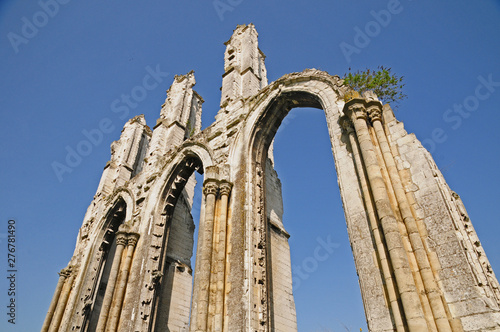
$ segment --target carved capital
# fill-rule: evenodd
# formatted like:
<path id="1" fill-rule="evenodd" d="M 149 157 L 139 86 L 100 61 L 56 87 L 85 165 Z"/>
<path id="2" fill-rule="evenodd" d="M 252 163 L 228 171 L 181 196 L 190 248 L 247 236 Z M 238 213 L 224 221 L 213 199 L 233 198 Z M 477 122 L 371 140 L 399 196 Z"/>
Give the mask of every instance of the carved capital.
<path id="1" fill-rule="evenodd" d="M 366 109 L 364 105 L 360 103 L 356 103 L 349 106 L 348 109 L 352 121 L 359 119 L 367 120 L 367 113 Z"/>
<path id="2" fill-rule="evenodd" d="M 375 121 L 382 121 L 382 111 L 379 107 L 375 106 L 373 106 L 368 108 L 367 112 L 369 116 L 372 123 Z"/>
<path id="3" fill-rule="evenodd" d="M 128 237 L 127 245 L 135 247 L 137 243 L 139 238 L 139 234 L 137 233 L 130 233 Z"/>
<path id="4" fill-rule="evenodd" d="M 229 196 L 230 193 L 232 188 L 232 184 L 228 182 L 221 182 L 220 185 L 220 196 L 225 195 Z"/>
<path id="5" fill-rule="evenodd" d="M 116 235 L 116 243 L 117 245 L 126 246 L 128 241 L 127 233 L 123 232 L 118 232 Z"/>
<path id="6" fill-rule="evenodd" d="M 209 195 L 210 194 L 216 195 L 217 193 L 218 186 L 216 182 L 210 181 L 211 182 L 206 182 L 204 185 L 203 191 L 205 195 Z"/>

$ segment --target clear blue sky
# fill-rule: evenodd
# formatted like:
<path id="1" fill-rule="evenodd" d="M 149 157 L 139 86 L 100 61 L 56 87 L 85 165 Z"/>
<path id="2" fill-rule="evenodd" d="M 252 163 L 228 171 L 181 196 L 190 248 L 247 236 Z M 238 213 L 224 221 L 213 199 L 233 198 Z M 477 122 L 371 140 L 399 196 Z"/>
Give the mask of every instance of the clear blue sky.
<path id="1" fill-rule="evenodd" d="M 1 144 L 0 205 L 0 330 L 22 332 L 40 330 L 57 281 L 57 272 L 65 267 L 72 255 L 78 230 L 97 187 L 103 168 L 110 156 L 109 144 L 118 138 L 125 120 L 112 111 L 112 102 L 142 83 L 148 67 L 170 73 L 130 111 L 129 117 L 143 113 L 151 127 L 155 124 L 167 90 L 175 74 L 185 74 L 194 68 L 197 81 L 196 89 L 203 97 L 203 128 L 212 123 L 219 106 L 224 44 L 237 24 L 254 23 L 260 35 L 260 47 L 265 54 L 269 81 L 273 81 L 287 73 L 314 67 L 341 76 L 351 67 L 357 69 L 384 65 L 405 76 L 408 99 L 402 102 L 396 116 L 430 148 L 450 187 L 461 195 L 494 269 L 500 273 L 499 163 L 500 83 L 484 86 L 483 80 L 500 81 L 500 1 L 431 0 L 349 1 L 233 1 L 226 11 L 217 13 L 212 0 L 171 1 L 59 1 L 67 3 L 44 8 L 52 15 L 44 14 L 39 1 L 0 1 L 0 140 Z M 320 111 L 294 110 L 277 133 L 275 151 L 277 168 L 283 184 L 285 204 L 285 225 L 290 233 L 293 265 L 298 267 L 312 255 L 319 238 L 329 237 L 339 245 L 328 259 L 317 266 L 295 291 L 300 331 L 340 331 L 365 329 L 364 318 L 324 118 Z M 18 316 L 15 327 L 6 323 L 7 287 L 6 237 L 9 217 L 17 221 Z M 82 131 L 96 129 L 103 118 L 109 118 L 114 128 L 59 181 L 51 166 L 54 161 L 64 163 L 68 149 L 74 149 L 86 138 Z M 455 104 L 463 109 L 462 113 L 453 110 Z M 307 209 L 315 211 L 313 215 L 303 213 Z M 390 16 L 380 14 L 384 9 Z"/>

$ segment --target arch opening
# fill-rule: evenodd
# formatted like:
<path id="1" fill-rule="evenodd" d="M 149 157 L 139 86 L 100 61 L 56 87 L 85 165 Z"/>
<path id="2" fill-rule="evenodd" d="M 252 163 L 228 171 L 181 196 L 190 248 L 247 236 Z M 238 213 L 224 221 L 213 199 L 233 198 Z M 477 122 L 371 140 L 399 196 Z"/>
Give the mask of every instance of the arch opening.
<path id="1" fill-rule="evenodd" d="M 260 228 L 266 231 L 265 237 L 267 244 L 264 250 L 255 254 L 259 257 L 266 257 L 263 269 L 267 280 L 263 297 L 267 303 L 265 308 L 268 318 L 269 330 L 284 330 L 282 326 L 291 320 L 296 319 L 295 312 L 288 314 L 288 317 L 279 317 L 278 312 L 283 310 L 283 300 L 288 293 L 293 294 L 291 274 L 297 272 L 290 271 L 290 276 L 285 276 L 286 282 L 290 287 L 283 292 L 282 282 L 275 279 L 284 277 L 275 275 L 280 272 L 276 266 L 279 259 L 273 256 L 275 251 L 289 250 L 288 241 L 288 233 L 281 222 L 273 222 L 272 208 L 269 197 L 268 188 L 269 179 L 265 179 L 274 171 L 272 152 L 274 148 L 274 140 L 279 129 L 286 123 L 285 119 L 292 109 L 300 109 L 306 111 L 312 108 L 322 111 L 323 122 L 326 116 L 328 128 L 329 140 L 333 151 L 335 162 L 338 157 L 334 155 L 337 147 L 337 153 L 340 144 L 345 153 L 349 153 L 349 147 L 346 143 L 341 131 L 339 122 L 340 112 L 335 104 L 338 94 L 332 99 L 328 96 L 326 102 L 324 94 L 315 91 L 309 92 L 308 88 L 300 89 L 295 88 L 291 91 L 282 92 L 264 106 L 258 118 L 254 123 L 250 148 L 252 177 L 258 188 L 266 188 L 266 190 L 256 190 L 253 199 L 256 204 L 260 205 L 266 217 L 264 222 L 260 222 Z M 345 228 L 340 232 L 344 233 L 339 243 L 344 243 L 344 247 L 340 249 L 347 249 L 343 259 L 347 259 L 350 264 L 350 278 L 344 275 L 342 280 L 347 280 L 351 282 L 352 290 L 357 298 L 353 305 L 357 307 L 358 317 L 363 317 L 364 311 L 359 289 L 356 285 L 357 278 L 353 278 L 354 271 L 352 254 L 349 249 L 349 241 L 345 234 Z M 281 232 L 281 244 L 274 245 L 272 237 Z M 354 326 L 366 328 L 366 320 L 362 318 Z M 316 268 L 318 262 L 316 258 L 316 262 L 308 261 L 309 269 Z M 312 182 L 316 178 L 316 174 L 308 174 L 307 176 Z M 254 220 L 261 218 L 257 208 Z M 336 219 L 346 220 L 341 207 L 341 217 Z M 338 194 L 338 190 L 330 188 L 329 192 Z M 328 245 L 328 237 L 320 240 Z M 277 296 L 277 289 L 281 289 L 282 295 Z M 335 172 L 330 172 L 331 176 L 335 179 Z M 329 285 L 325 285 L 326 289 L 333 290 Z M 294 140 L 299 140 L 298 135 L 294 135 Z M 292 294 L 288 302 L 294 301 Z M 285 215 L 284 225 L 288 227 Z M 337 327 L 343 322 L 335 322 Z M 331 282 L 333 279 L 323 277 Z M 337 179 L 340 183 L 340 178 L 337 173 Z M 300 265 L 304 260 L 295 264 Z M 330 267 L 335 265 L 331 261 Z M 343 227 L 339 223 L 337 227 Z M 318 241 L 314 241 L 318 247 Z M 296 285 L 296 279 L 292 283 Z M 302 209 L 307 210 L 305 205 Z M 300 195 L 304 195 L 303 190 Z M 338 302 L 343 301 L 338 298 Z M 301 315 L 300 310 L 297 314 Z M 329 221 L 334 218 L 328 218 Z"/>
<path id="2" fill-rule="evenodd" d="M 330 144 L 323 110 L 307 108 L 292 108 L 282 122 L 274 138 L 268 154 L 274 163 L 267 162 L 265 171 L 266 177 L 275 172 L 282 186 L 283 206 L 282 225 L 290 235 L 288 242 L 291 258 L 291 273 L 293 298 L 295 305 L 298 331 L 352 331 L 367 330 L 362 300 L 347 231 Z M 272 302 L 274 312 L 271 316 L 277 321 L 285 319 L 278 315 L 283 309 L 283 300 L 275 297 Z M 269 233 L 275 241 L 283 241 L 270 226 Z M 267 214 L 273 218 L 273 214 L 268 203 Z M 273 286 L 277 287 L 278 281 L 273 279 Z M 274 246 L 271 241 L 271 251 Z M 273 266 L 272 271 L 278 270 Z"/>
<path id="3" fill-rule="evenodd" d="M 161 195 L 155 216 L 155 227 L 163 228 L 163 234 L 157 243 L 152 243 L 151 247 L 159 247 L 158 265 L 154 276 L 158 279 L 152 302 L 152 316 L 150 330 L 186 330 L 189 326 L 189 319 L 191 303 L 194 266 L 193 252 L 196 248 L 196 225 L 199 218 L 199 208 L 201 199 L 194 197 L 199 195 L 200 182 L 196 177 L 195 173 L 200 175 L 204 174 L 202 161 L 196 155 L 187 155 L 172 171 Z"/>
<path id="4" fill-rule="evenodd" d="M 94 263 L 98 266 L 95 267 L 96 272 L 96 276 L 91 294 L 92 300 L 87 302 L 92 303 L 92 308 L 86 311 L 86 318 L 83 324 L 83 331 L 95 331 L 97 327 L 103 304 L 105 295 L 115 256 L 117 246 L 116 239 L 116 234 L 119 228 L 126 220 L 127 209 L 127 205 L 122 197 L 119 197 L 114 205 L 107 214 L 98 238 L 101 243 L 95 255 Z"/>

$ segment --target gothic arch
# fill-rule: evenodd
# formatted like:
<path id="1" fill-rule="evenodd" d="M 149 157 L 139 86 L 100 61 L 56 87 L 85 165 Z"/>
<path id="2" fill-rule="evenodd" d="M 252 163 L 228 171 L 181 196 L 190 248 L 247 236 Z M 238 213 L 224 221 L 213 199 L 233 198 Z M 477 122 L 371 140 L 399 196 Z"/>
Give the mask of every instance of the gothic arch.
<path id="1" fill-rule="evenodd" d="M 256 98 L 261 100 L 252 108 L 245 124 L 245 131 L 250 132 L 248 144 L 248 154 L 251 158 L 247 165 L 248 182 L 253 184 L 252 195 L 247 195 L 247 205 L 253 207 L 246 216 L 249 229 L 261 229 L 260 238 L 254 238 L 247 245 L 248 250 L 252 250 L 256 243 L 266 243 L 266 245 L 258 245 L 255 251 L 256 258 L 266 262 L 255 269 L 263 271 L 251 271 L 255 275 L 261 275 L 264 280 L 256 281 L 265 285 L 260 296 L 262 302 L 267 304 L 261 308 L 267 315 L 264 319 L 270 330 L 275 330 L 275 323 L 279 325 L 288 324 L 291 329 L 295 319 L 294 312 L 289 314 L 279 314 L 273 309 L 274 303 L 287 297 L 287 292 L 273 289 L 273 284 L 289 283 L 287 291 L 291 293 L 291 278 L 273 266 L 279 263 L 273 261 L 272 251 L 289 250 L 287 242 L 288 236 L 281 223 L 272 222 L 269 213 L 272 208 L 267 200 L 266 177 L 272 172 L 266 167 L 273 167 L 266 161 L 269 148 L 282 121 L 291 109 L 297 107 L 309 107 L 322 109 L 325 114 L 336 168 L 348 227 L 353 223 L 351 211 L 359 211 L 355 217 L 360 225 L 359 219 L 365 219 L 365 226 L 361 231 L 366 238 L 370 238 L 367 219 L 361 195 L 352 195 L 353 188 L 360 188 L 357 178 L 352 176 L 356 171 L 346 139 L 342 130 L 340 120 L 344 104 L 343 93 L 338 83 L 338 78 L 332 77 L 325 73 L 317 71 L 307 71 L 284 76 L 262 91 Z M 383 281 L 376 267 L 364 264 L 359 256 L 370 255 L 373 248 L 370 240 L 355 258 L 361 282 L 369 278 L 371 282 L 380 285 L 380 294 L 375 294 L 383 308 Z M 349 233 L 351 243 L 355 246 L 360 242 L 356 235 Z M 367 315 L 371 315 L 370 308 L 365 307 Z M 278 278 L 287 280 L 273 280 L 273 274 Z M 253 315 L 250 308 L 248 315 Z"/>
<path id="2" fill-rule="evenodd" d="M 134 194 L 130 188 L 124 187 L 120 187 L 113 191 L 113 195 L 108 200 L 113 203 L 109 205 L 112 207 L 117 206 L 118 202 L 123 201 L 125 205 L 126 210 L 125 211 L 125 221 L 130 220 L 136 212 L 136 207 Z"/>
<path id="3" fill-rule="evenodd" d="M 92 268 L 88 270 L 91 275 L 85 279 L 93 281 L 91 285 L 83 288 L 85 294 L 83 296 L 88 304 L 84 304 L 82 328 L 83 331 L 93 331 L 96 329 L 103 305 L 107 307 L 105 295 L 116 251 L 116 234 L 121 226 L 131 217 L 133 209 L 133 201 L 128 190 L 117 190 L 110 200 L 109 209 L 97 228 L 98 234 L 94 238 L 96 244 L 93 251 L 89 253 L 90 263 Z"/>
<path id="4" fill-rule="evenodd" d="M 316 108 L 324 110 L 327 120 L 328 128 L 331 136 L 336 131 L 334 127 L 339 125 L 335 121 L 341 114 L 342 107 L 344 102 L 340 98 L 342 93 L 339 86 L 338 77 L 331 77 L 327 73 L 316 71 L 304 71 L 304 72 L 287 75 L 265 88 L 255 99 L 260 99 L 250 111 L 245 124 L 250 130 L 249 150 L 251 153 L 253 162 L 263 162 L 268 149 L 281 123 L 288 113 L 292 108 L 307 107 Z"/>
<path id="5" fill-rule="evenodd" d="M 153 260 L 148 261 L 145 267 L 149 273 L 144 282 L 152 285 L 151 301 L 146 308 L 141 308 L 146 316 L 150 316 L 148 329 L 152 331 L 169 327 L 186 328 L 189 324 L 189 310 L 191 299 L 192 272 L 191 255 L 194 246 L 193 239 L 194 224 L 192 218 L 191 211 L 193 200 L 195 181 L 193 175 L 196 171 L 203 174 L 207 168 L 213 165 L 211 153 L 203 144 L 190 142 L 183 145 L 179 150 L 174 159 L 170 161 L 160 174 L 152 175 L 150 183 L 146 182 L 146 186 L 150 185 L 155 198 L 147 208 L 151 210 L 151 232 L 154 236 L 141 245 L 150 248 Z"/>
<path id="6" fill-rule="evenodd" d="M 150 326 L 150 330 L 160 330 L 167 326 L 171 327 L 176 325 L 180 327 L 187 327 L 189 323 L 188 316 L 182 316 L 182 310 L 190 307 L 191 295 L 190 289 L 192 282 L 192 275 L 191 256 L 194 245 L 193 239 L 194 227 L 194 222 L 191 212 L 194 196 L 195 181 L 193 175 L 195 171 L 204 170 L 199 157 L 187 154 L 174 168 L 160 197 L 154 219 L 153 232 L 160 235 L 163 230 L 163 236 L 158 238 L 156 242 L 151 244 L 151 248 L 160 246 L 157 266 L 154 271 L 153 278 L 158 278 L 158 286 L 155 290 L 151 306 L 152 310 Z M 183 292 L 179 292 L 182 286 Z"/>

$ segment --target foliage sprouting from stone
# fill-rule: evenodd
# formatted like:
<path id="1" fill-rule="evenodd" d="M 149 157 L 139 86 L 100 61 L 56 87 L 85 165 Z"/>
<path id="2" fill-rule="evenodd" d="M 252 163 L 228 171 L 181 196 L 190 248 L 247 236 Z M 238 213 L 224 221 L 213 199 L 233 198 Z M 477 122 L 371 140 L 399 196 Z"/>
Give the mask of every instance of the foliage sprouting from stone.
<path id="1" fill-rule="evenodd" d="M 380 65 L 376 70 L 370 69 L 360 71 L 352 72 L 350 67 L 349 72 L 345 74 L 343 78 L 344 82 L 343 84 L 349 88 L 360 93 L 367 91 L 373 91 L 383 103 L 394 103 L 396 104 L 407 97 L 402 91 L 405 84 L 403 82 L 403 76 L 398 77 L 397 75 L 391 73 L 391 69 Z"/>

